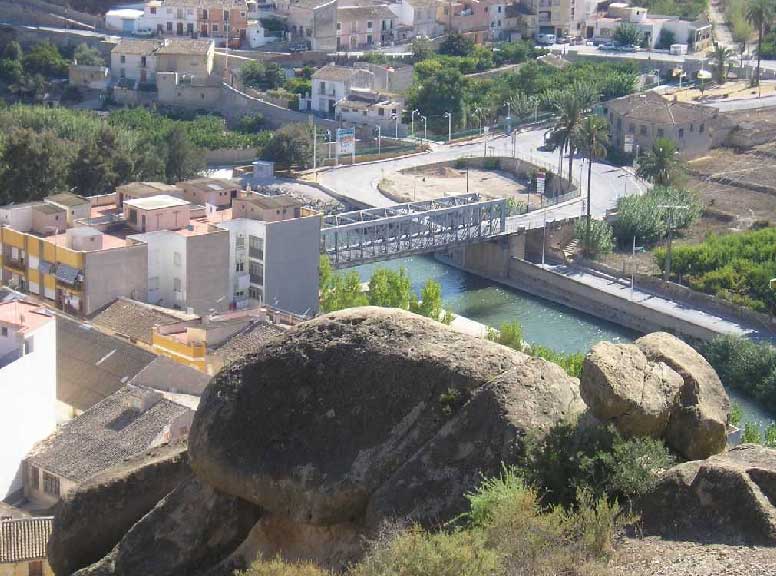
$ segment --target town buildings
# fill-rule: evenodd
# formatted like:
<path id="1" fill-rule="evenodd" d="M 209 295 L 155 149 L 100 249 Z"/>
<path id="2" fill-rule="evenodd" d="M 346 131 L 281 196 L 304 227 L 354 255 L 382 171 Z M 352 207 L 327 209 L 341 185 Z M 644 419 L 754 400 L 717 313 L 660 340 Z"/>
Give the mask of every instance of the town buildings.
<path id="1" fill-rule="evenodd" d="M 153 39 L 128 39 L 124 38 L 111 50 L 111 74 L 114 81 L 125 79 L 143 84 L 155 84 L 157 72 L 166 72 L 198 78 L 208 78 L 212 72 L 214 61 L 214 45 L 212 41 L 177 38 Z"/>
<path id="2" fill-rule="evenodd" d="M 7 518 L 2 514 L 2 503 L 0 503 L 0 576 L 53 576 L 53 572 L 47 561 L 47 543 L 53 527 L 53 517 L 32 517 L 26 516 Z"/>
<path id="3" fill-rule="evenodd" d="M 418 37 L 432 38 L 442 33 L 443 28 L 436 20 L 438 4 L 437 0 L 397 0 L 399 1 L 388 4 L 388 8 L 398 17 L 394 24 L 396 41 L 403 41 Z"/>
<path id="4" fill-rule="evenodd" d="M 275 4 L 277 13 L 285 18 L 288 31 L 288 39 L 292 44 L 308 46 L 314 50 L 334 50 L 336 46 L 337 0 L 278 0 Z"/>
<path id="5" fill-rule="evenodd" d="M 371 89 L 374 84 L 374 74 L 367 70 L 330 64 L 316 71 L 312 77 L 312 92 L 305 98 L 300 95 L 300 110 L 310 110 L 324 116 L 334 116 L 336 103 L 349 95 L 353 88 Z"/>
<path id="6" fill-rule="evenodd" d="M 161 36 L 184 36 L 213 39 L 220 45 L 225 44 L 228 38 L 230 46 L 239 47 L 240 40 L 246 39 L 249 7 L 246 0 L 150 0 L 145 3 L 142 15 L 138 17 L 134 25 L 136 31 Z"/>
<path id="7" fill-rule="evenodd" d="M 610 128 L 612 145 L 627 153 L 647 152 L 658 138 L 668 138 L 675 143 L 679 152 L 685 157 L 692 157 L 706 152 L 711 148 L 718 115 L 716 110 L 708 107 L 667 99 L 654 92 L 647 92 L 631 95 L 605 102 L 604 113 L 607 117 Z"/>
<path id="8" fill-rule="evenodd" d="M 55 319 L 52 313 L 39 305 L 20 299 L 0 303 L 0 436 L 3 440 L 0 444 L 0 500 L 15 500 L 22 488 L 22 460 L 33 445 L 53 432 L 56 426 L 56 334 Z M 2 562 L 2 550 L 0 550 L 0 562 Z"/>
<path id="9" fill-rule="evenodd" d="M 369 49 L 375 46 L 389 44 L 395 40 L 394 25 L 398 19 L 395 13 L 385 5 L 361 5 L 349 6 L 337 5 L 337 23 L 336 27 L 337 43 L 337 50 L 346 50 Z"/>

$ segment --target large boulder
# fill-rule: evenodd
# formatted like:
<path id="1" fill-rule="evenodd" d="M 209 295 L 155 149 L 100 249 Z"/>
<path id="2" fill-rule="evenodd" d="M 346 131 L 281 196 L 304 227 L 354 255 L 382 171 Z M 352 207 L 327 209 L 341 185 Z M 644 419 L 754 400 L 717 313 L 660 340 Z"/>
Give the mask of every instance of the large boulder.
<path id="1" fill-rule="evenodd" d="M 222 494 L 195 478 L 190 478 L 182 483 L 128 531 L 116 546 L 98 562 L 77 572 L 75 576 L 132 576 L 143 575 L 166 576 L 208 576 L 232 574 L 233 568 L 245 566 L 226 566 L 224 562 L 242 543 L 261 516 L 259 508 L 238 498 Z"/>
<path id="2" fill-rule="evenodd" d="M 656 332 L 637 339 L 636 344 L 650 361 L 665 363 L 682 377 L 683 383 L 673 408 L 666 434 L 668 445 L 681 447 L 681 452 L 687 459 L 702 459 L 722 451 L 726 447 L 727 424 L 730 406 L 728 396 L 714 368 L 697 352 L 690 346 L 674 336 L 661 332 Z"/>
<path id="3" fill-rule="evenodd" d="M 726 429 L 730 402 L 715 371 L 701 355 L 688 345 L 670 334 L 657 332 L 640 338 L 633 344 L 598 343 L 585 358 L 580 385 L 581 394 L 594 416 L 605 422 L 612 422 L 620 432 L 628 436 L 647 435 L 664 439 L 670 447 L 687 459 L 701 459 L 722 451 L 726 444 Z"/>
<path id="4" fill-rule="evenodd" d="M 307 532 L 322 538 L 331 533 L 369 532 L 389 518 L 407 518 L 428 525 L 451 518 L 465 507 L 464 493 L 477 485 L 483 475 L 493 475 L 519 455 L 525 434 L 540 433 L 583 410 L 577 382 L 556 365 L 492 343 L 460 334 L 439 323 L 399 310 L 367 307 L 332 313 L 302 324 L 218 374 L 205 391 L 191 429 L 189 443 L 192 465 L 198 477 L 222 492 L 251 501 L 266 510 L 275 525 L 283 525 L 290 541 L 299 541 Z"/>
<path id="5" fill-rule="evenodd" d="M 776 545 L 776 450 L 746 443 L 702 461 L 692 461 L 677 465 L 666 472 L 656 487 L 641 502 L 641 518 L 646 531 L 666 537 L 735 544 L 753 544 Z"/>
<path id="6" fill-rule="evenodd" d="M 48 544 L 48 560 L 55 573 L 60 576 L 66 576 L 100 559 L 112 549 L 130 528 L 183 480 L 191 476 L 185 444 L 157 448 L 97 475 L 66 496 L 57 506 L 54 516 L 53 528 Z"/>

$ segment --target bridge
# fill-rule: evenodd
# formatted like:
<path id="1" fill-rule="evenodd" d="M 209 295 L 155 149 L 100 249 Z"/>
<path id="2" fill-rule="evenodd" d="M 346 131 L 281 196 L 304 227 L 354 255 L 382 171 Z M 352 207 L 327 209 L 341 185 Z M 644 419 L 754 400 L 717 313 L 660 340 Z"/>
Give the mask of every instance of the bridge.
<path id="1" fill-rule="evenodd" d="M 476 193 L 394 205 L 389 207 L 367 209 L 326 216 L 323 221 L 321 232 L 321 254 L 327 255 L 334 267 L 345 267 L 383 260 L 442 250 L 457 245 L 479 242 L 506 233 L 507 205 L 506 199 L 484 200 Z"/>

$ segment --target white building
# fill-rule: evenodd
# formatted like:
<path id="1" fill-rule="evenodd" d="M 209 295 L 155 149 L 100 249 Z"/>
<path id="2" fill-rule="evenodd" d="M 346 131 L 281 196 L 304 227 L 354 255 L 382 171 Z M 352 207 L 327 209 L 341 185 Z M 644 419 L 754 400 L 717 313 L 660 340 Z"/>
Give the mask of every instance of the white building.
<path id="1" fill-rule="evenodd" d="M 128 34 L 135 34 L 139 31 L 145 11 L 129 8 L 109 10 L 105 15 L 105 25 L 108 30 L 116 31 Z"/>
<path id="2" fill-rule="evenodd" d="M 51 434 L 56 429 L 56 320 L 52 314 L 38 305 L 21 300 L 0 303 L 0 438 L 0 500 L 19 494 L 23 487 L 22 468 L 23 459 L 34 444 Z"/>
<path id="3" fill-rule="evenodd" d="M 303 315 L 314 315 L 318 309 L 318 274 L 321 220 L 319 214 L 270 222 L 241 217 L 218 225 L 229 232 L 229 284 L 232 300 L 236 307 L 243 308 L 260 303 L 287 312 Z"/>
<path id="4" fill-rule="evenodd" d="M 435 0 L 401 0 L 397 2 L 388 4 L 388 8 L 398 17 L 399 31 L 399 40 L 405 40 L 416 36 L 431 38 L 440 34 L 443 28 L 436 20 L 438 2 Z"/>
<path id="5" fill-rule="evenodd" d="M 111 51 L 111 73 L 113 80 L 125 79 L 137 81 L 141 83 L 154 83 L 157 69 L 157 61 L 156 50 L 164 44 L 161 40 L 122 39 Z"/>
<path id="6" fill-rule="evenodd" d="M 278 41 L 280 39 L 275 35 L 268 35 L 266 29 L 262 26 L 261 22 L 258 18 L 257 20 L 249 20 L 247 28 L 247 38 L 250 48 L 257 48 L 265 45 L 269 43 Z"/>
<path id="7" fill-rule="evenodd" d="M 312 93 L 305 99 L 300 96 L 300 110 L 311 110 L 322 115 L 334 116 L 336 103 L 349 96 L 353 88 L 371 89 L 374 84 L 374 74 L 366 70 L 330 64 L 316 71 L 312 77 Z"/>
<path id="8" fill-rule="evenodd" d="M 144 5 L 143 15 L 138 25 L 138 32 L 160 34 L 164 33 L 164 19 L 161 0 L 149 0 Z"/>

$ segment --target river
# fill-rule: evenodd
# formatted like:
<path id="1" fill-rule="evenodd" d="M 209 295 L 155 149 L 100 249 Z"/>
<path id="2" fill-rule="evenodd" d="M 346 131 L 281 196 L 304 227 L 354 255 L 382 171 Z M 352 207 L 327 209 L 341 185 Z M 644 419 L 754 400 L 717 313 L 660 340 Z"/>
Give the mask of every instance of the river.
<path id="1" fill-rule="evenodd" d="M 505 322 L 517 321 L 522 325 L 525 341 L 543 345 L 562 352 L 587 352 L 597 341 L 629 342 L 638 337 L 638 333 L 620 326 L 551 302 L 544 300 L 465 272 L 429 257 L 421 256 L 393 260 L 354 267 L 363 281 L 368 281 L 373 271 L 380 266 L 395 269 L 405 267 L 417 294 L 428 279 L 436 280 L 441 286 L 444 307 L 454 313 L 496 328 Z M 733 390 L 727 389 L 731 400 L 741 405 L 744 415 L 743 420 L 758 423 L 762 428 L 775 419 L 756 403 Z"/>

